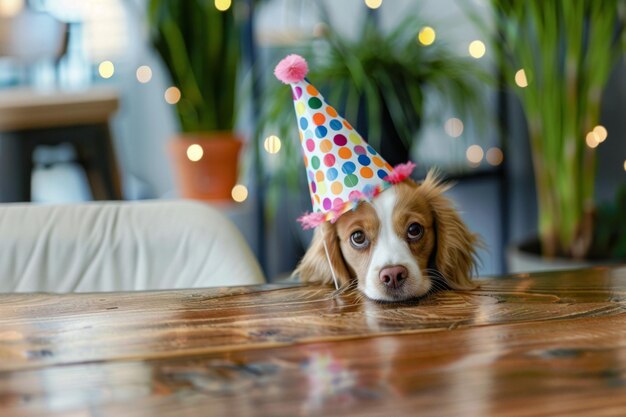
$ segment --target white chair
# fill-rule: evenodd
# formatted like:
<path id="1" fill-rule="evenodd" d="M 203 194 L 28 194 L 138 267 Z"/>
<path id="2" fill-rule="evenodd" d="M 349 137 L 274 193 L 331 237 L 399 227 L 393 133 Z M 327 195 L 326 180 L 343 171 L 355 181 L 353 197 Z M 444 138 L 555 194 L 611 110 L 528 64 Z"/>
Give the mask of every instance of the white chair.
<path id="1" fill-rule="evenodd" d="M 225 216 L 215 209 L 198 202 L 179 200 L 173 201 L 117 202 L 64 205 L 0 204 L 0 292 L 84 292 L 150 290 L 260 284 L 266 281 L 252 253 L 238 230 Z"/>

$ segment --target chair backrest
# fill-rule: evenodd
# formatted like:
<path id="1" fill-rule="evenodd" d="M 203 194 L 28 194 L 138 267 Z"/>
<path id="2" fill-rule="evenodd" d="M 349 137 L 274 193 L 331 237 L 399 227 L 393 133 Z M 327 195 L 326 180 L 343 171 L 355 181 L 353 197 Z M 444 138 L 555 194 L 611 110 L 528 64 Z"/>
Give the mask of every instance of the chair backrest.
<path id="1" fill-rule="evenodd" d="M 258 284 L 265 282 L 257 262 L 237 228 L 219 211 L 203 203 L 179 200 L 173 201 L 116 202 L 64 205 L 0 204 L 0 292 L 82 292 L 148 290 Z"/>

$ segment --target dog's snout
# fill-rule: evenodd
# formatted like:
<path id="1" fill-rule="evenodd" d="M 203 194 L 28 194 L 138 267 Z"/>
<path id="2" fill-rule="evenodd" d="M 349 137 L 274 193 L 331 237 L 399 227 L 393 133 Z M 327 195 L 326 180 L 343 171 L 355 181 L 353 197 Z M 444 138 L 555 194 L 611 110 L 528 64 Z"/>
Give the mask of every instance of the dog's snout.
<path id="1" fill-rule="evenodd" d="M 399 265 L 395 265 L 393 266 L 389 266 L 382 269 L 379 274 L 379 278 L 382 283 L 386 286 L 390 288 L 399 288 L 404 282 L 408 276 L 408 271 L 406 267 Z"/>

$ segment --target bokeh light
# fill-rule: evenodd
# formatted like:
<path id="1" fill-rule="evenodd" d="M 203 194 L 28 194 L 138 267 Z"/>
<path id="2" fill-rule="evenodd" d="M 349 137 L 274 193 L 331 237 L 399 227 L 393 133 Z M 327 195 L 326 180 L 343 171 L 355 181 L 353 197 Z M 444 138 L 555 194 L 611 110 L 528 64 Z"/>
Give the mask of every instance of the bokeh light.
<path id="1" fill-rule="evenodd" d="M 202 147 L 198 144 L 191 144 L 187 149 L 187 157 L 190 161 L 195 162 L 199 161 L 203 156 L 204 152 Z"/>
<path id="2" fill-rule="evenodd" d="M 238 202 L 242 202 L 246 200 L 248 196 L 248 190 L 246 186 L 240 184 L 236 184 L 233 188 L 231 192 L 231 195 L 234 201 Z"/>
<path id="3" fill-rule="evenodd" d="M 478 40 L 474 40 L 469 44 L 469 48 L 468 48 L 470 56 L 474 58 L 478 59 L 484 56 L 486 52 L 486 48 L 484 43 L 482 41 Z"/>
<path id="4" fill-rule="evenodd" d="M 141 83 L 147 83 L 151 80 L 152 76 L 152 71 L 150 67 L 146 65 L 141 65 L 143 66 L 138 67 L 136 71 L 136 76 L 137 80 Z"/>
<path id="5" fill-rule="evenodd" d="M 12 17 L 16 15 L 21 12 L 25 4 L 25 0 L 0 0 L 0 17 Z"/>
<path id="6" fill-rule="evenodd" d="M 463 122 L 457 118 L 450 118 L 445 122 L 444 127 L 445 132 L 450 136 L 456 138 L 462 135 L 464 128 Z"/>
<path id="7" fill-rule="evenodd" d="M 592 131 L 586 134 L 586 143 L 589 148 L 596 148 L 599 144 L 600 142 L 598 136 L 595 132 Z"/>
<path id="8" fill-rule="evenodd" d="M 493 166 L 497 166 L 501 164 L 503 161 L 503 154 L 502 150 L 496 147 L 491 147 L 486 153 L 486 159 L 489 164 Z"/>
<path id="9" fill-rule="evenodd" d="M 371 9 L 375 9 L 379 8 L 382 4 L 382 0 L 365 0 L 365 5 Z"/>
<path id="10" fill-rule="evenodd" d="M 418 35 L 418 39 L 421 44 L 426 46 L 430 45 L 434 42 L 436 38 L 436 33 L 435 31 L 432 27 L 426 26 L 420 30 Z"/>
<path id="11" fill-rule="evenodd" d="M 626 170 L 626 160 L 625 159 L 623 166 L 625 172 Z"/>
<path id="12" fill-rule="evenodd" d="M 110 61 L 106 60 L 108 61 L 104 61 L 99 64 L 98 69 L 99 74 L 102 78 L 107 79 L 112 77 L 115 71 L 114 64 Z"/>
<path id="13" fill-rule="evenodd" d="M 603 142 L 607 139 L 608 135 L 608 131 L 605 127 L 601 125 L 598 125 L 593 128 L 593 131 L 597 137 L 598 143 L 602 143 Z"/>
<path id="14" fill-rule="evenodd" d="M 167 88 L 164 94 L 165 101 L 169 104 L 174 104 L 178 103 L 181 97 L 181 93 L 179 89 L 177 87 L 173 86 L 168 88 Z"/>
<path id="15" fill-rule="evenodd" d="M 475 144 L 468 147 L 466 153 L 466 157 L 469 162 L 473 164 L 479 164 L 482 160 L 484 156 L 484 152 L 482 148 L 478 145 Z"/>
<path id="16" fill-rule="evenodd" d="M 223 12 L 224 11 L 228 10 L 231 6 L 231 0 L 215 0 L 214 4 L 215 4 L 216 9 Z"/>
<path id="17" fill-rule="evenodd" d="M 279 137 L 274 135 L 270 135 L 265 139 L 264 144 L 265 151 L 271 154 L 275 154 L 279 152 L 281 148 L 281 141 Z"/>
<path id="18" fill-rule="evenodd" d="M 528 86 L 528 83 L 526 75 L 524 69 L 521 69 L 516 72 L 515 77 L 515 84 L 521 88 L 524 88 Z"/>

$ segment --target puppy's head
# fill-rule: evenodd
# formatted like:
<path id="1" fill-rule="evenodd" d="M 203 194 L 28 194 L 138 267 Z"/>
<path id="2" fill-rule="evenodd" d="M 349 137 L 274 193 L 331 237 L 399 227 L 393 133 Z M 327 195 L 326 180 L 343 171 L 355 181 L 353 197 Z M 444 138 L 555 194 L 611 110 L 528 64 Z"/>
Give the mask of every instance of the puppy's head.
<path id="1" fill-rule="evenodd" d="M 454 289 L 472 289 L 471 277 L 475 266 L 476 245 L 478 238 L 468 230 L 449 200 L 442 195 L 449 188 L 439 183 L 433 174 L 429 173 L 426 179 L 419 185 L 409 179 L 383 192 L 370 203 L 363 203 L 356 209 L 341 216 L 335 224 L 325 222 L 317 228 L 311 245 L 295 272 L 306 282 L 332 283 L 332 273 L 325 254 L 324 241 L 328 250 L 331 265 L 342 287 L 355 282 L 358 289 L 371 299 L 385 301 L 400 301 L 422 296 L 429 292 L 437 281 Z"/>

